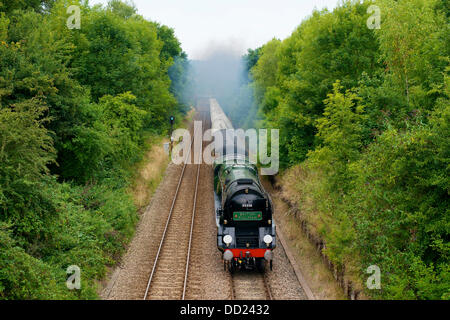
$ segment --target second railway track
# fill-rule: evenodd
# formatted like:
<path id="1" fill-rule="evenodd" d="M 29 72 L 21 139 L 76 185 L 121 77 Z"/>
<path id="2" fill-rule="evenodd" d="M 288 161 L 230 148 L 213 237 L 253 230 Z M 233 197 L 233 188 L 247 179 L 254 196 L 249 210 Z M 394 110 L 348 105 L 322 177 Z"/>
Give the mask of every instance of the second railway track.
<path id="1" fill-rule="evenodd" d="M 203 132 L 196 132 L 194 126 L 194 136 L 190 143 L 189 154 L 186 156 L 169 213 L 156 255 L 151 272 L 149 276 L 143 299 L 169 300 L 184 299 L 187 288 L 187 281 L 189 274 L 189 264 L 190 260 L 192 239 L 197 203 L 197 195 L 200 176 L 201 164 L 190 164 L 188 159 L 197 154 L 192 150 L 195 146 L 194 139 L 196 135 L 202 136 Z M 205 112 L 200 112 L 198 115 L 203 124 L 207 118 Z"/>

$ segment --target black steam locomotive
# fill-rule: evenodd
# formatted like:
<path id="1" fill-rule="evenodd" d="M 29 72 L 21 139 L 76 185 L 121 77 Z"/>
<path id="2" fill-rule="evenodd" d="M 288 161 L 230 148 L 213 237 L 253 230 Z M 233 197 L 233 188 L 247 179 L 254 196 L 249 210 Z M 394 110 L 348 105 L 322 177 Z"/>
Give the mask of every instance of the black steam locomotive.
<path id="1" fill-rule="evenodd" d="M 261 272 L 265 271 L 267 261 L 272 270 L 273 255 L 272 251 L 276 245 L 276 228 L 272 218 L 273 208 L 272 201 L 260 182 L 256 166 L 250 163 L 246 150 L 239 150 L 235 138 L 227 139 L 227 131 L 231 125 L 216 101 L 211 98 L 210 107 L 213 133 L 220 131 L 222 139 L 220 148 L 216 148 L 216 159 L 214 163 L 214 190 L 216 213 L 216 221 L 218 230 L 217 237 L 218 249 L 223 253 L 224 267 L 233 272 L 238 269 L 256 269 Z"/>

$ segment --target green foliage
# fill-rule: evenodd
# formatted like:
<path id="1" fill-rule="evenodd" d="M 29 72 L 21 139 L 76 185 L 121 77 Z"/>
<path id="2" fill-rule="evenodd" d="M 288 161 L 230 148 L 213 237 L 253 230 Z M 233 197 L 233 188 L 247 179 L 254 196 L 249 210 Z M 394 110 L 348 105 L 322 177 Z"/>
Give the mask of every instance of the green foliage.
<path id="1" fill-rule="evenodd" d="M 410 112 L 413 107 L 432 108 L 436 95 L 436 85 L 443 82 L 442 71 L 447 63 L 442 57 L 449 53 L 448 42 L 448 35 L 442 35 L 445 31 L 440 28 L 446 24 L 443 15 L 433 13 L 437 1 L 422 0 L 404 1 L 397 2 L 389 0 L 381 2 L 381 9 L 385 14 L 383 26 L 378 33 L 380 48 L 383 53 L 382 57 L 389 69 L 393 81 L 406 97 Z M 447 44 L 442 38 L 443 36 L 447 37 Z"/>
<path id="2" fill-rule="evenodd" d="M 139 16 L 123 18 L 120 8 L 112 6 L 107 10 L 92 10 L 87 15 L 83 15 L 83 26 L 80 30 L 84 35 L 77 40 L 77 51 L 75 52 L 73 64 L 76 69 L 76 76 L 82 84 L 90 86 L 92 96 L 96 102 L 104 95 L 114 95 L 129 91 L 137 95 L 146 95 L 150 84 L 142 80 L 150 80 L 158 75 L 160 62 L 158 58 L 159 52 L 162 45 L 157 39 L 156 29 L 151 22 L 146 21 Z"/>
<path id="3" fill-rule="evenodd" d="M 363 106 L 359 105 L 360 98 L 354 93 L 348 90 L 344 94 L 339 91 L 343 89 L 338 80 L 334 85 L 333 91 L 324 102 L 326 106 L 322 117 L 317 120 L 316 126 L 318 131 L 317 136 L 322 142 L 322 146 L 318 146 L 314 151 L 309 152 L 308 156 L 312 167 L 320 168 L 327 174 L 330 182 L 330 187 L 336 191 L 346 187 L 347 183 L 350 178 L 347 167 L 349 163 L 353 162 L 359 158 L 362 145 L 361 139 L 362 131 L 362 125 L 365 118 L 362 114 L 364 110 Z"/>
<path id="4" fill-rule="evenodd" d="M 163 44 L 160 54 L 161 59 L 164 61 L 169 61 L 169 60 L 179 56 L 182 54 L 182 49 L 181 51 L 180 43 L 174 34 L 174 30 L 164 25 L 156 24 L 157 30 L 158 39 L 162 40 Z"/>
<path id="5" fill-rule="evenodd" d="M 139 141 L 140 137 L 139 133 L 143 127 L 143 121 L 145 118 L 146 112 L 140 109 L 133 104 L 136 102 L 136 97 L 127 92 L 114 97 L 110 96 L 105 96 L 100 99 L 99 103 L 102 108 L 104 113 L 105 121 L 112 127 L 127 129 L 132 141 Z"/>
<path id="6" fill-rule="evenodd" d="M 0 206 L 2 213 L 2 218 L 17 222 L 14 225 L 16 233 L 26 237 L 30 240 L 37 237 L 45 236 L 46 223 L 52 218 L 53 209 L 41 192 L 35 190 L 40 187 L 42 177 L 48 172 L 47 165 L 54 160 L 54 151 L 51 138 L 43 125 L 48 119 L 42 117 L 46 109 L 39 100 L 27 100 L 19 103 L 9 108 L 0 105 L 0 164 Z"/>
<path id="7" fill-rule="evenodd" d="M 51 204 L 55 209 L 54 215 L 45 224 L 46 235 L 44 239 L 34 237 L 25 242 L 20 238 L 16 242 L 17 232 L 8 231 L 17 228 L 17 221 L 11 219 L 9 225 L 0 224 L 0 298 L 7 299 L 95 299 L 97 287 L 96 280 L 100 280 L 106 273 L 107 266 L 111 266 L 123 252 L 126 244 L 130 239 L 137 221 L 137 213 L 132 201 L 123 188 L 118 188 L 107 184 L 82 187 L 66 184 L 58 184 L 53 180 L 48 180 L 43 184 L 39 186 L 42 190 L 42 198 Z M 81 290 L 69 291 L 66 287 L 67 276 L 64 270 L 71 265 L 80 266 L 82 279 Z M 35 216 L 36 221 L 27 221 L 31 224 L 39 221 L 39 217 Z M 30 243 L 24 248 L 22 243 Z"/>
<path id="8" fill-rule="evenodd" d="M 450 189 L 449 170 L 448 166 L 450 159 L 448 144 L 449 138 L 449 104 L 431 119 L 432 125 L 416 126 L 406 132 L 399 132 L 393 128 L 385 131 L 371 146 L 361 159 L 351 165 L 356 177 L 351 194 L 351 201 L 346 205 L 354 207 L 356 227 L 359 236 L 357 241 L 361 256 L 366 263 L 372 262 L 380 266 L 385 272 L 394 275 L 385 279 L 386 298 L 402 298 L 389 292 L 401 292 L 408 296 L 424 299 L 440 299 L 450 288 L 448 278 L 449 247 L 448 240 L 450 222 L 448 193 Z M 422 273 L 427 274 L 426 279 L 417 275 Z"/>
<path id="9" fill-rule="evenodd" d="M 260 113 L 265 117 L 265 126 L 279 128 L 281 132 L 280 151 L 284 167 L 300 164 L 304 175 L 298 180 L 298 191 L 302 194 L 300 205 L 307 220 L 326 242 L 326 253 L 335 264 L 359 275 L 361 283 L 365 283 L 367 266 L 379 265 L 382 275 L 381 290 L 366 290 L 370 297 L 385 299 L 450 299 L 449 258 L 449 205 L 450 119 L 448 11 L 444 1 L 404 0 L 381 0 L 376 3 L 381 8 L 381 29 L 373 30 L 366 28 L 368 1 L 344 1 L 332 12 L 316 11 L 297 28 L 290 37 L 280 42 L 274 39 L 263 46 L 261 56 L 251 71 Z"/>
<path id="10" fill-rule="evenodd" d="M 283 159 L 281 164 L 285 167 L 289 164 L 294 164 L 305 159 L 308 151 L 313 149 L 317 142 L 315 138 L 315 122 L 323 113 L 325 106 L 323 102 L 335 81 L 340 79 L 342 87 L 349 89 L 356 86 L 363 70 L 371 74 L 380 67 L 377 61 L 378 55 L 378 44 L 373 31 L 365 27 L 368 15 L 366 11 L 369 4 L 365 3 L 346 1 L 332 12 L 326 10 L 314 12 L 310 18 L 304 21 L 292 35 L 280 43 L 274 39 L 266 45 L 256 67 L 252 71 L 255 78 L 256 90 L 256 95 L 268 120 L 266 126 L 280 128 L 281 141 L 280 150 Z"/>
<path id="11" fill-rule="evenodd" d="M 37 11 L 42 12 L 49 9 L 56 0 L 2 0 L 0 3 L 0 12 L 10 13 L 14 10 L 32 9 Z"/>
<path id="12" fill-rule="evenodd" d="M 256 90 L 255 95 L 256 93 L 257 102 L 262 106 L 262 110 L 265 114 L 269 114 L 276 106 L 279 97 L 276 93 L 277 89 L 276 85 L 277 83 L 278 60 L 277 51 L 280 46 L 280 41 L 276 39 L 273 39 L 261 48 L 261 55 L 257 62 L 251 70 Z"/>
<path id="13" fill-rule="evenodd" d="M 62 290 L 56 284 L 56 276 L 49 270 L 49 266 L 28 254 L 20 247 L 13 240 L 6 224 L 0 222 L 0 299 L 42 299 L 57 298 Z"/>

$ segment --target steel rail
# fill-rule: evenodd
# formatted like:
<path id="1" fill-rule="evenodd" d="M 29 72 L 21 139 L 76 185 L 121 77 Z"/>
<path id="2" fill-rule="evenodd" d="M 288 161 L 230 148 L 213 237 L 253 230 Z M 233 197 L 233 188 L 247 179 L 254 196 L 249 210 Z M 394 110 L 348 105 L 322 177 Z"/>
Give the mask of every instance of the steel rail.
<path id="1" fill-rule="evenodd" d="M 266 290 L 266 294 L 268 298 L 268 300 L 274 300 L 273 297 L 270 286 L 269 285 L 267 281 L 267 279 L 265 274 L 262 274 L 262 276 L 264 284 Z"/>
<path id="2" fill-rule="evenodd" d="M 236 296 L 234 285 L 233 275 L 230 272 L 229 276 L 230 278 L 231 294 L 231 300 L 235 300 Z"/>
<path id="3" fill-rule="evenodd" d="M 196 209 L 197 195 L 198 191 L 198 187 L 200 172 L 200 168 L 201 164 L 200 162 L 197 166 L 197 172 L 195 188 L 194 197 L 192 216 L 190 229 L 190 233 L 188 246 L 188 250 L 186 264 L 184 281 L 183 286 L 182 300 L 185 300 L 187 286 L 189 267 L 192 242 L 194 225 Z M 204 114 L 203 116 L 202 123 L 203 123 L 205 119 Z M 200 156 L 201 157 L 202 156 L 202 152 L 201 151 Z"/>

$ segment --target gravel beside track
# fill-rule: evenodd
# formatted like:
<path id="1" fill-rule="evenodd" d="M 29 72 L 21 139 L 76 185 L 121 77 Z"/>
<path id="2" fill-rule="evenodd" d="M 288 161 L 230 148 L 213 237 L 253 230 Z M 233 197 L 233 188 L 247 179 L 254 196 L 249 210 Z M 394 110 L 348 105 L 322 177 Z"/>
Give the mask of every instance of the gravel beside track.
<path id="1" fill-rule="evenodd" d="M 273 271 L 269 271 L 268 266 L 266 269 L 266 280 L 271 290 L 274 299 L 279 300 L 307 300 L 308 298 L 299 282 L 294 270 L 289 260 L 281 243 L 278 240 L 277 247 L 274 251 Z"/>

